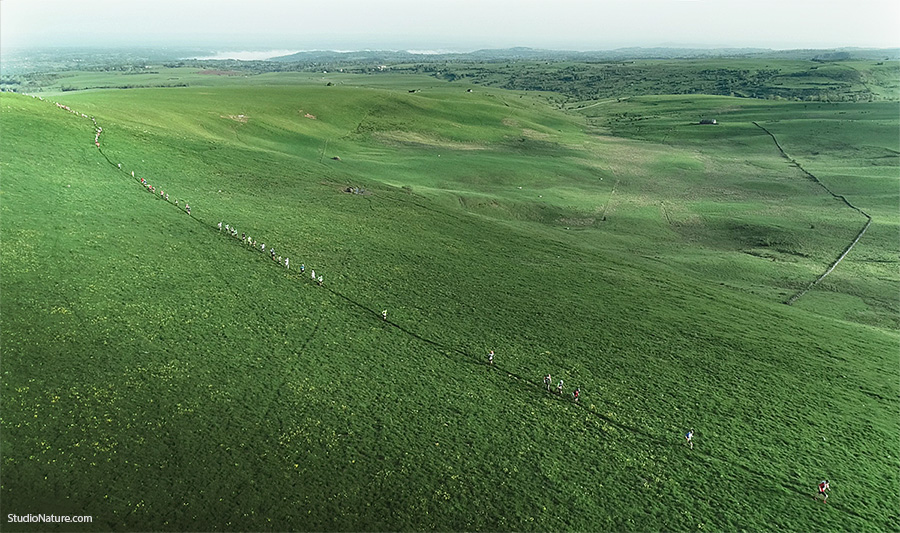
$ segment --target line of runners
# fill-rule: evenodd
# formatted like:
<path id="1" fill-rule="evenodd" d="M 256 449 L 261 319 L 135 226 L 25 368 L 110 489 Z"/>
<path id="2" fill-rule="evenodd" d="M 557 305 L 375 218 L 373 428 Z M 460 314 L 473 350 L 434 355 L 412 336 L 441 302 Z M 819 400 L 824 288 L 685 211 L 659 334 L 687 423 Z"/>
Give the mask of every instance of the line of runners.
<path id="1" fill-rule="evenodd" d="M 241 232 L 239 238 L 237 229 L 229 224 L 223 224 L 223 222 L 218 222 L 217 227 L 220 232 L 224 231 L 226 235 L 230 236 L 236 239 L 240 238 L 242 244 L 247 245 L 250 249 L 259 251 L 265 255 L 267 249 L 265 243 L 260 243 L 255 239 L 249 236 L 245 232 Z M 290 270 L 290 262 L 289 257 L 283 257 L 276 253 L 274 246 L 270 246 L 268 253 L 272 260 L 286 269 Z M 317 276 L 315 270 L 311 270 L 311 279 L 319 285 L 323 285 L 324 279 L 321 274 Z M 299 269 L 301 274 L 305 274 L 306 269 L 305 264 L 301 263 Z M 386 310 L 382 315 L 386 320 Z"/>
<path id="2" fill-rule="evenodd" d="M 542 381 L 548 392 L 552 392 L 552 378 L 550 374 L 547 374 Z M 575 403 L 579 402 L 580 396 L 580 388 L 576 387 L 572 393 L 572 398 Z M 560 379 L 555 389 L 557 394 L 562 395 L 564 388 L 564 381 Z M 489 350 L 487 357 L 488 364 L 493 366 L 495 353 L 494 350 Z M 386 318 L 386 311 L 382 311 L 382 315 Z"/>
<path id="3" fill-rule="evenodd" d="M 135 171 L 130 171 L 131 178 L 137 179 L 145 190 L 155 195 L 158 191 L 158 198 L 169 203 L 174 203 L 175 207 L 182 209 L 178 198 L 170 199 L 170 194 L 151 184 L 143 177 L 136 176 Z M 94 141 L 95 147 L 100 148 L 100 136 L 103 130 L 94 117 L 76 111 L 65 105 L 58 102 L 53 102 L 57 107 L 78 116 L 90 119 L 94 126 L 95 137 Z M 290 259 L 276 254 L 274 247 L 269 247 L 269 253 L 272 260 L 285 268 L 290 269 Z M 253 249 L 257 249 L 257 244 L 260 252 L 266 253 L 266 243 L 259 244 L 245 233 L 241 233 L 241 239 L 243 243 L 248 245 Z M 322 286 L 325 278 L 320 273 L 317 277 L 315 270 L 311 270 L 311 280 Z M 224 230 L 231 236 L 237 238 L 238 233 L 236 229 L 229 224 L 224 224 Z M 183 209 L 186 214 L 191 215 L 191 207 L 187 201 L 183 201 Z M 306 266 L 301 263 L 300 268 L 301 274 L 305 274 Z M 223 231 L 223 222 L 219 222 L 217 226 L 219 231 Z M 115 164 L 119 170 L 123 170 L 122 163 Z M 42 97 L 31 95 L 31 97 L 44 101 Z M 384 316 L 386 320 L 386 310 Z"/>

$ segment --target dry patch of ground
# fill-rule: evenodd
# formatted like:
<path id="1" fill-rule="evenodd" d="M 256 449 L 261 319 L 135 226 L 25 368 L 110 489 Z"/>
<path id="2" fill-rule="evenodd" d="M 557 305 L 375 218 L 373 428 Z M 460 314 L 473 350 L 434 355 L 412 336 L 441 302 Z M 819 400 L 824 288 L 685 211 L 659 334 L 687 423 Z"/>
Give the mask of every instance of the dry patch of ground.
<path id="1" fill-rule="evenodd" d="M 373 134 L 374 138 L 384 143 L 391 144 L 423 147 L 440 148 L 451 150 L 459 150 L 466 151 L 483 150 L 487 148 L 484 144 L 454 141 L 437 136 L 424 133 L 402 131 L 396 130 L 394 131 L 387 131 L 377 132 Z"/>
<path id="2" fill-rule="evenodd" d="M 237 115 L 220 115 L 221 118 L 226 118 L 242 123 L 247 123 L 248 119 L 249 118 L 245 115 L 241 114 Z"/>
<path id="3" fill-rule="evenodd" d="M 536 130 L 528 128 L 521 128 L 521 135 L 526 138 L 533 140 L 539 140 L 546 141 L 551 139 L 551 134 L 540 132 Z M 508 117 L 501 120 L 504 126 L 515 128 L 520 128 L 521 124 L 518 120 Z"/>
<path id="4" fill-rule="evenodd" d="M 235 76 L 243 74 L 237 71 L 229 70 L 219 70 L 210 69 L 198 71 L 198 74 L 204 75 L 227 76 Z"/>
<path id="5" fill-rule="evenodd" d="M 527 128 L 523 128 L 522 133 L 523 137 L 533 140 L 547 141 L 551 140 L 552 136 L 550 134 L 541 132 Z"/>
<path id="6" fill-rule="evenodd" d="M 575 227 L 585 227 L 592 226 L 596 222 L 596 218 L 592 217 L 576 218 L 569 217 L 567 218 L 562 218 L 558 219 L 558 223 L 566 226 Z"/>
<path id="7" fill-rule="evenodd" d="M 659 209 L 661 217 L 668 224 L 675 227 L 699 227 L 704 225 L 702 217 L 695 212 L 690 210 L 685 206 L 679 203 L 673 202 L 659 202 Z"/>

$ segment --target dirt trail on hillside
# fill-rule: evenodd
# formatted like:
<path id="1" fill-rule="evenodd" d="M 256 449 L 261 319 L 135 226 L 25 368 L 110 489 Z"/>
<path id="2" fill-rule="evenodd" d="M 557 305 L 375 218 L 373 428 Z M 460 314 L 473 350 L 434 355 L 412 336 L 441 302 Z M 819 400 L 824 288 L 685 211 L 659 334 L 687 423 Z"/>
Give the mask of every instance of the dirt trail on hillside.
<path id="1" fill-rule="evenodd" d="M 838 195 L 831 190 L 820 180 L 801 166 L 799 162 L 789 156 L 785 151 L 773 133 L 758 123 L 754 121 L 753 124 L 767 133 L 773 140 L 780 153 L 805 175 L 815 182 L 833 197 L 840 200 L 846 205 L 863 215 L 867 220 L 862 228 L 853 240 L 843 251 L 833 263 L 827 268 L 825 272 L 812 282 L 804 289 L 798 292 L 786 300 L 784 303 L 790 305 L 809 291 L 835 269 L 867 231 L 872 221 L 871 216 L 851 203 L 842 195 Z"/>

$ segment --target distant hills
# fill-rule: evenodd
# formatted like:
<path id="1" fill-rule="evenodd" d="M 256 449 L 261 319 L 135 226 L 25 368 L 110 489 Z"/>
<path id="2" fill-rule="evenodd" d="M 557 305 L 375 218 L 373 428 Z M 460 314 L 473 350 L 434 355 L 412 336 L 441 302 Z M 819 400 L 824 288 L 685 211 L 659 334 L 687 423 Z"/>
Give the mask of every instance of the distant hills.
<path id="1" fill-rule="evenodd" d="M 383 62 L 421 62 L 462 60 L 469 61 L 547 60 L 608 61 L 646 59 L 682 59 L 724 57 L 787 59 L 832 61 L 837 60 L 862 59 L 895 60 L 900 58 L 900 48 L 884 49 L 871 49 L 855 48 L 776 50 L 760 48 L 715 48 L 711 49 L 654 47 L 650 48 L 635 47 L 596 51 L 567 51 L 539 49 L 524 47 L 515 47 L 502 49 L 485 49 L 462 53 L 419 53 L 407 51 L 367 50 L 342 52 L 334 51 L 306 51 L 270 59 L 275 62 L 299 62 L 303 63 L 320 62 L 358 62 L 362 61 Z"/>
<path id="2" fill-rule="evenodd" d="M 328 50 L 305 51 L 266 60 L 200 59 L 221 53 L 221 50 L 177 47 L 163 48 L 134 47 L 130 48 L 99 48 L 95 47 L 73 48 L 46 47 L 42 48 L 6 48 L 0 56 L 0 69 L 5 77 L 38 72 L 51 73 L 74 70 L 87 70 L 134 69 L 153 64 L 208 65 L 226 65 L 230 68 L 250 68 L 262 71 L 316 67 L 324 65 L 423 63 L 451 62 L 556 61 L 600 62 L 651 59 L 749 58 L 835 61 L 856 59 L 881 61 L 900 60 L 900 48 L 880 49 L 851 48 L 776 50 L 757 48 L 688 48 L 659 47 L 645 48 L 635 47 L 593 51 L 570 51 L 518 47 L 499 49 L 485 49 L 468 52 L 433 53 L 387 50 L 334 51 Z"/>

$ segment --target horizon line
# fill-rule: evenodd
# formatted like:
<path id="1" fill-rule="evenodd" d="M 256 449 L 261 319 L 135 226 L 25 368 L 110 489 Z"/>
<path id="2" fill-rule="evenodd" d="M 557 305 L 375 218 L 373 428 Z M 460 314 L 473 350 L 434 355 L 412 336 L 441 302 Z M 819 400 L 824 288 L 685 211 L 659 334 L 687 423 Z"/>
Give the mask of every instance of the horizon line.
<path id="1" fill-rule="evenodd" d="M 461 47 L 457 48 L 441 46 L 433 48 L 420 46 L 398 47 L 394 46 L 376 47 L 365 46 L 357 47 L 304 47 L 274 46 L 218 46 L 199 44 L 139 45 L 125 46 L 86 44 L 73 44 L 35 45 L 18 45 L 4 46 L 4 50 L 43 50 L 66 49 L 95 50 L 149 50 L 194 49 L 215 53 L 225 53 L 246 52 L 250 53 L 277 52 L 303 53 L 318 52 L 350 53 L 363 52 L 402 52 L 419 55 L 464 54 L 481 51 L 523 50 L 557 52 L 578 53 L 606 52 L 624 50 L 684 49 L 691 50 L 769 50 L 773 51 L 832 50 L 852 49 L 861 50 L 900 50 L 900 46 L 873 46 L 851 45 L 809 46 L 776 46 L 679 43 L 670 43 L 654 45 L 624 45 L 612 47 L 584 48 L 549 47 L 521 45 L 503 46 Z"/>

